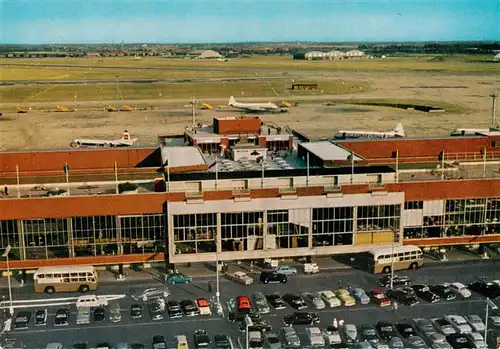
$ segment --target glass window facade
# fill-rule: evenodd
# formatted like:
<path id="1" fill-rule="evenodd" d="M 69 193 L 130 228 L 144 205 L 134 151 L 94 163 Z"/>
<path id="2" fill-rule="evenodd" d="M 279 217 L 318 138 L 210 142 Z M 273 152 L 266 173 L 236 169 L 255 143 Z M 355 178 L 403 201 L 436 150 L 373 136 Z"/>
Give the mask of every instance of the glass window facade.
<path id="1" fill-rule="evenodd" d="M 308 247 L 308 240 L 310 221 L 310 209 L 289 209 L 287 210 L 270 210 L 267 212 L 268 234 L 275 236 L 276 242 L 274 248 L 293 248 Z"/>
<path id="2" fill-rule="evenodd" d="M 2 220 L 0 223 L 0 245 L 1 243 L 0 249 L 5 250 L 10 244 L 11 248 L 11 252 L 9 254 L 9 259 L 20 259 L 20 240 L 19 242 L 20 236 L 18 226 L 18 220 Z"/>
<path id="3" fill-rule="evenodd" d="M 115 216 L 94 216 L 90 217 L 72 217 L 73 239 L 73 243 L 75 252 L 75 256 L 94 256 L 112 254 L 118 253 L 118 237 Z"/>
<path id="4" fill-rule="evenodd" d="M 352 234 L 353 230 L 353 221 L 354 207 L 336 207 L 334 208 L 316 208 L 312 209 L 312 224 L 313 246 L 324 246 L 347 245 L 351 245 L 353 242 Z"/>
<path id="5" fill-rule="evenodd" d="M 48 259 L 69 257 L 68 230 L 68 219 L 39 219 L 37 220 L 23 220 L 23 226 L 24 242 L 26 249 L 26 259 Z"/>
<path id="6" fill-rule="evenodd" d="M 199 214 L 191 214 L 173 215 L 173 227 L 175 251 L 176 254 L 216 252 L 216 243 L 217 213 L 201 213 Z"/>
<path id="7" fill-rule="evenodd" d="M 399 229 L 400 225 L 400 218 L 401 212 L 400 205 L 383 205 L 379 206 L 361 206 L 357 208 L 357 231 L 386 231 L 392 229 Z"/>
<path id="8" fill-rule="evenodd" d="M 263 211 L 257 211 L 253 212 L 221 213 L 221 237 L 222 251 L 235 251 L 258 250 L 263 249 Z"/>

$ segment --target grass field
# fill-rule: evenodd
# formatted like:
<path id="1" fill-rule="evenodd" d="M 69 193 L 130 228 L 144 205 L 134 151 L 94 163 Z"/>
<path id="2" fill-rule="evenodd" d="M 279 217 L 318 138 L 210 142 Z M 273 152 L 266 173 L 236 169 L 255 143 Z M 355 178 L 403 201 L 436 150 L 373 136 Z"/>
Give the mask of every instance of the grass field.
<path id="1" fill-rule="evenodd" d="M 300 95 L 329 94 L 346 94 L 369 91 L 370 87 L 365 83 L 355 83 L 347 81 L 333 80 L 324 80 L 316 81 L 320 87 L 320 91 L 284 91 L 285 81 L 274 81 L 244 82 L 173 83 L 158 83 L 136 84 L 132 83 L 118 84 L 84 84 L 62 85 L 21 85 L 0 87 L 0 100 L 5 103 L 10 102 L 20 103 L 62 101 L 73 101 L 76 93 L 77 101 L 135 100 L 176 99 L 186 99 L 194 96 L 198 98 L 239 96 L 246 97 L 256 97 Z"/>
<path id="2" fill-rule="evenodd" d="M 33 59 L 1 59 L 0 63 L 6 64 L 10 63 L 39 65 L 50 64 L 91 66 L 96 68 L 109 66 L 118 67 L 162 67 L 166 68 L 199 69 L 207 68 L 227 70 L 257 71 L 274 70 L 290 73 L 297 71 L 374 71 L 382 72 L 401 71 L 462 73 L 484 73 L 499 72 L 499 64 L 492 63 L 492 55 L 457 55 L 453 56 L 439 55 L 421 55 L 417 56 L 378 58 L 366 60 L 320 61 L 311 61 L 293 60 L 291 56 L 254 56 L 247 58 L 230 59 L 226 62 L 210 60 L 197 60 L 169 59 L 158 57 L 147 57 L 138 61 L 131 57 L 103 58 L 55 58 Z"/>

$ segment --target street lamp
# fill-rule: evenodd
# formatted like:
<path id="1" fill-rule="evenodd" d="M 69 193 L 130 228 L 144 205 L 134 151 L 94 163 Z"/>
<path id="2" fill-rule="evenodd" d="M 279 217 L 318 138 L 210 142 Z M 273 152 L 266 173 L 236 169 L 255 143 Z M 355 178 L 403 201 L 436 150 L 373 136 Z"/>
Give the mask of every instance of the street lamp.
<path id="1" fill-rule="evenodd" d="M 497 310 L 498 308 L 496 304 L 492 302 L 489 298 L 486 298 L 486 316 L 485 321 L 484 340 L 485 344 L 487 341 L 488 325 L 489 309 L 491 306 L 492 310 Z"/>
<path id="2" fill-rule="evenodd" d="M 246 344 L 245 349 L 249 349 L 249 327 L 253 326 L 253 322 L 251 318 L 247 315 L 246 317 L 245 315 L 245 324 L 246 328 L 245 333 L 245 342 Z"/>
<path id="3" fill-rule="evenodd" d="M 12 294 L 11 279 L 9 261 L 9 254 L 11 250 L 11 245 L 8 245 L 5 250 L 1 257 L 6 257 L 7 271 L 8 280 L 9 300 L 9 304 L 10 302 L 9 308 L 9 312 L 11 316 L 13 314 L 12 301 Z"/>
<path id="4" fill-rule="evenodd" d="M 392 246 L 391 257 L 391 275 L 390 284 L 390 288 L 392 291 L 394 284 L 394 250 L 395 244 L 394 239 L 395 241 L 395 234 L 398 232 L 394 229 L 392 229 L 392 241 L 391 248 Z"/>
<path id="5" fill-rule="evenodd" d="M 216 243 L 216 296 L 217 312 L 220 316 L 221 314 L 220 295 L 220 273 L 219 269 L 220 269 L 219 261 L 218 246 L 217 241 Z"/>

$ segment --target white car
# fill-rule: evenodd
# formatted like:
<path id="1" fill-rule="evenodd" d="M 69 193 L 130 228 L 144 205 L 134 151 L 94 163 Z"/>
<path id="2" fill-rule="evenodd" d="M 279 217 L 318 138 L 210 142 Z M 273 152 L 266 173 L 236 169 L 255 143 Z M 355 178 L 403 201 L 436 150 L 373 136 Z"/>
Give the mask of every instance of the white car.
<path id="1" fill-rule="evenodd" d="M 464 298 L 468 298 L 472 295 L 470 290 L 463 284 L 458 282 L 453 282 L 455 283 L 445 284 L 445 286 L 447 286 L 456 294 Z"/>
<path id="2" fill-rule="evenodd" d="M 324 309 L 326 306 L 325 302 L 321 299 L 321 297 L 318 293 L 314 292 L 315 293 L 306 292 L 304 293 L 302 293 L 301 296 L 312 304 L 317 310 Z"/>
<path id="3" fill-rule="evenodd" d="M 326 339 L 328 345 L 332 346 L 332 345 L 336 344 L 340 344 L 342 341 L 340 335 L 340 334 L 337 328 L 333 326 L 328 326 L 323 330 L 323 334 Z"/>
<path id="4" fill-rule="evenodd" d="M 166 288 L 151 288 L 144 290 L 141 294 L 137 295 L 132 295 L 132 299 L 138 300 L 143 299 L 141 300 L 146 301 L 149 299 L 160 297 L 162 297 L 167 298 L 170 294 L 170 293 L 169 289 L 165 287 Z"/>
<path id="5" fill-rule="evenodd" d="M 254 279 L 248 276 L 245 272 L 238 271 L 231 274 L 230 273 L 230 278 L 237 283 L 241 284 L 242 285 L 249 285 L 253 283 L 254 281 Z"/>
<path id="6" fill-rule="evenodd" d="M 435 332 L 437 333 L 430 333 L 427 337 L 429 340 L 431 344 L 432 349 L 453 349 L 453 347 L 447 342 L 446 338 L 443 334 L 439 333 Z"/>
<path id="7" fill-rule="evenodd" d="M 469 316 L 465 316 L 465 319 L 473 329 L 474 331 L 482 333 L 485 330 L 485 326 L 481 318 L 477 315 L 467 315 Z"/>
<path id="8" fill-rule="evenodd" d="M 322 299 L 328 307 L 332 308 L 341 306 L 341 302 L 337 297 L 333 291 L 329 290 L 324 290 L 319 292 L 320 295 Z"/>
<path id="9" fill-rule="evenodd" d="M 306 333 L 308 337 L 310 345 L 314 347 L 324 348 L 325 344 L 325 340 L 322 334 L 320 329 L 316 327 L 309 327 L 307 328 L 306 329 Z"/>
<path id="10" fill-rule="evenodd" d="M 489 326 L 500 328 L 500 316 L 489 316 L 488 322 L 489 320 Z"/>
<path id="11" fill-rule="evenodd" d="M 473 332 L 468 335 L 474 343 L 476 349 L 486 349 L 487 347 L 484 340 L 482 335 L 481 334 L 476 332 Z"/>
<path id="12" fill-rule="evenodd" d="M 472 332 L 472 328 L 471 327 L 467 322 L 464 317 L 457 315 L 447 315 L 446 318 L 456 328 L 459 333 L 467 334 Z"/>
<path id="13" fill-rule="evenodd" d="M 347 324 L 345 325 L 344 326 L 345 336 L 348 343 L 356 343 L 358 339 L 358 334 L 356 326 L 352 324 Z"/>

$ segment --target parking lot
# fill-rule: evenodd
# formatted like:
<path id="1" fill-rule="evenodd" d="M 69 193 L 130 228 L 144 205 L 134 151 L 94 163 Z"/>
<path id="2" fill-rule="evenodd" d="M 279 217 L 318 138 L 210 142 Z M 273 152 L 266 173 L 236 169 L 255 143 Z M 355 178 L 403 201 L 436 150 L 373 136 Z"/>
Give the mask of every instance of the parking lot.
<path id="1" fill-rule="evenodd" d="M 152 336 L 162 334 L 168 341 L 168 348 L 175 348 L 174 335 L 185 334 L 193 347 L 193 332 L 197 329 L 204 329 L 212 336 L 218 333 L 224 333 L 231 337 L 236 348 L 244 348 L 245 340 L 237 325 L 229 321 L 227 303 L 241 294 L 251 296 L 253 292 L 274 293 L 292 293 L 315 292 L 323 290 L 335 290 L 341 287 L 360 287 L 367 291 L 380 287 L 377 283 L 378 276 L 351 269 L 333 272 L 321 272 L 315 275 L 304 275 L 290 276 L 286 284 L 260 284 L 257 279 L 254 284 L 246 286 L 239 285 L 226 279 L 220 281 L 221 301 L 224 306 L 224 317 L 214 315 L 187 317 L 171 320 L 166 313 L 163 320 L 152 321 L 145 307 L 142 319 L 130 319 L 130 305 L 144 302 L 134 300 L 131 295 L 152 286 L 161 287 L 160 283 L 150 282 L 118 282 L 114 284 L 102 284 L 97 294 L 126 294 L 125 298 L 119 300 L 122 316 L 121 323 L 110 323 L 108 317 L 103 321 L 97 323 L 91 316 L 91 323 L 84 325 L 76 325 L 76 307 L 72 305 L 69 326 L 54 327 L 54 315 L 57 309 L 65 306 L 56 306 L 48 308 L 48 317 L 46 326 L 34 326 L 32 321 L 27 330 L 13 330 L 5 336 L 15 338 L 31 349 L 39 348 L 44 349 L 47 343 L 58 342 L 70 349 L 74 343 L 87 342 L 90 348 L 94 347 L 99 343 L 110 343 L 123 342 L 144 344 L 148 348 L 152 346 Z M 321 320 L 318 326 L 322 329 L 331 324 L 334 318 L 354 325 L 374 324 L 382 320 L 393 322 L 410 321 L 415 318 L 439 317 L 449 314 L 467 315 L 476 314 L 484 319 L 486 302 L 484 297 L 473 293 L 472 297 L 465 299 L 458 297 L 454 300 L 431 303 L 422 300 L 413 307 L 401 306 L 396 310 L 391 307 L 382 308 L 372 303 L 350 307 L 327 308 L 322 310 L 317 310 L 309 303 L 308 311 L 318 312 Z M 466 284 L 480 277 L 490 280 L 499 279 L 496 264 L 490 261 L 472 261 L 461 264 L 444 264 L 401 273 L 408 276 L 414 283 L 435 284 L 458 281 Z M 167 298 L 176 300 L 204 298 L 211 299 L 215 293 L 215 280 L 205 278 L 201 280 L 195 278 L 192 284 L 170 285 L 171 295 Z M 276 332 L 283 325 L 281 317 L 294 311 L 291 307 L 281 310 L 276 310 L 271 307 L 271 312 L 263 316 Z M 29 287 L 14 290 L 13 299 L 68 297 L 77 294 L 59 294 L 52 296 L 34 294 Z M 304 348 L 307 340 L 304 326 L 295 326 Z M 214 292 L 210 294 L 206 288 L 209 279 L 214 286 Z M 30 308 L 32 315 L 37 308 Z"/>

